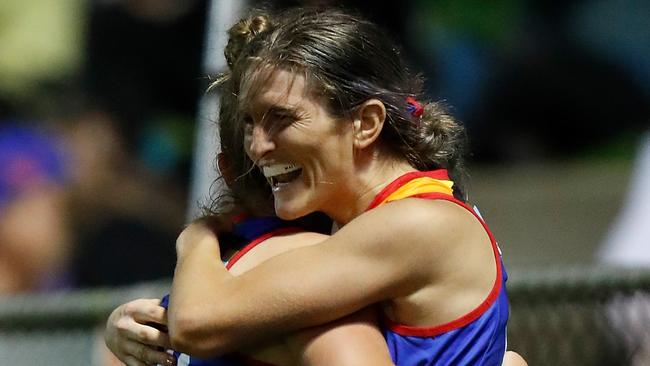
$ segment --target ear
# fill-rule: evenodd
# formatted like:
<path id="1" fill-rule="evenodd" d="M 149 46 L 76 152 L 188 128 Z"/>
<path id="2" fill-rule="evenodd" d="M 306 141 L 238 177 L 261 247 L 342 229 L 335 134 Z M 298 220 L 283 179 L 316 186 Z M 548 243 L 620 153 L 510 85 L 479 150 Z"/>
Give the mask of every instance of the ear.
<path id="1" fill-rule="evenodd" d="M 353 129 L 354 137 L 354 147 L 358 149 L 362 149 L 367 147 L 377 140 L 383 128 L 386 116 L 386 109 L 384 103 L 377 99 L 369 99 L 363 103 L 357 108 L 357 112 L 354 117 Z"/>
<path id="2" fill-rule="evenodd" d="M 234 180 L 232 169 L 231 161 L 228 155 L 224 152 L 220 152 L 217 156 L 217 162 L 218 168 L 228 187 L 231 187 Z"/>

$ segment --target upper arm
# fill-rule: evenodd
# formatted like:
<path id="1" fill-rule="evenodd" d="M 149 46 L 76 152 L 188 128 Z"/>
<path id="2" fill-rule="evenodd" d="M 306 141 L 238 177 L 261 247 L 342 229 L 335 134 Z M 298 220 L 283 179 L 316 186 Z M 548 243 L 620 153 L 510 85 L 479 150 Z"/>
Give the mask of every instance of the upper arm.
<path id="1" fill-rule="evenodd" d="M 429 269 L 435 264 L 437 252 L 431 249 L 430 228 L 420 222 L 426 219 L 413 212 L 412 208 L 420 202 L 410 202 L 407 206 L 397 202 L 389 208 L 380 207 L 362 215 L 339 230 L 336 234 L 319 244 L 292 250 L 269 259 L 247 272 L 229 281 L 224 291 L 230 294 L 226 303 L 221 302 L 221 306 L 232 305 L 234 309 L 226 310 L 229 316 L 241 317 L 242 324 L 265 323 L 269 326 L 289 330 L 322 324 L 342 317 L 374 303 L 410 294 L 426 284 L 430 279 Z M 260 302 L 266 305 L 264 309 L 260 308 Z"/>
<path id="2" fill-rule="evenodd" d="M 303 330 L 287 338 L 287 343 L 295 358 L 302 365 L 310 366 L 329 365 L 353 366 L 360 365 L 393 365 L 385 340 L 377 324 L 377 312 L 372 306 L 361 311 L 344 318 L 328 324 Z"/>

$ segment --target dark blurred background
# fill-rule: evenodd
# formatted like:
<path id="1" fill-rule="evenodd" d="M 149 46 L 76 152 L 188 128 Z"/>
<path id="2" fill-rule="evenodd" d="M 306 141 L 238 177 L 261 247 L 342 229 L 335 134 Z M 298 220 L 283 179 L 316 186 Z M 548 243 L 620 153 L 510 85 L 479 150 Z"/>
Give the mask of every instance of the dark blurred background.
<path id="1" fill-rule="evenodd" d="M 2 0 L 0 10 L 0 294 L 99 286 L 115 286 L 172 276 L 175 238 L 195 202 L 189 197 L 194 172 L 192 165 L 200 102 L 210 78 L 205 63 L 223 52 L 206 45 L 210 3 L 205 0 Z M 492 226 L 504 252 L 506 264 L 514 267 L 602 262 L 650 264 L 650 198 L 650 185 L 638 183 L 650 174 L 642 149 L 650 142 L 650 3 L 638 0 L 532 1 L 423 0 L 394 2 L 360 1 L 274 1 L 276 7 L 305 4 L 346 5 L 387 28 L 402 45 L 412 67 L 426 75 L 428 96 L 443 101 L 467 127 L 470 143 L 470 197 Z"/>

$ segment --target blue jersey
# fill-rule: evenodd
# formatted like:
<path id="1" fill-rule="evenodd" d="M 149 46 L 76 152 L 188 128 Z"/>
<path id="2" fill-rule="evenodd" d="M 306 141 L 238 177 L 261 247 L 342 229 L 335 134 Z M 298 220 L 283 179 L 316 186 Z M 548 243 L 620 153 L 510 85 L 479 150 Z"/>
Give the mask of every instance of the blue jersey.
<path id="1" fill-rule="evenodd" d="M 261 242 L 271 237 L 284 233 L 301 231 L 301 229 L 291 224 L 276 217 L 259 217 L 257 218 L 245 218 L 235 222 L 234 229 L 234 235 L 239 239 L 240 249 L 227 263 L 228 269 L 242 257 Z M 170 350 L 176 358 L 178 366 L 273 366 L 273 365 L 249 358 L 243 355 L 235 353 L 217 357 L 207 360 L 197 358 L 176 351 Z M 169 303 L 169 295 L 165 295 L 161 301 L 161 306 L 167 308 Z"/>
<path id="2" fill-rule="evenodd" d="M 399 324 L 384 316 L 382 327 L 393 362 L 398 366 L 431 365 L 469 365 L 498 366 L 502 364 L 506 346 L 506 326 L 509 314 L 509 307 L 505 287 L 507 276 L 502 263 L 500 250 L 491 232 L 478 213 L 463 202 L 455 198 L 452 193 L 452 183 L 443 169 L 430 172 L 415 172 L 406 174 L 387 186 L 375 199 L 369 208 L 373 208 L 387 202 L 412 197 L 445 200 L 455 203 L 471 212 L 482 225 L 490 239 L 496 267 L 496 276 L 492 290 L 483 302 L 470 312 L 450 322 L 430 327 L 418 327 Z"/>

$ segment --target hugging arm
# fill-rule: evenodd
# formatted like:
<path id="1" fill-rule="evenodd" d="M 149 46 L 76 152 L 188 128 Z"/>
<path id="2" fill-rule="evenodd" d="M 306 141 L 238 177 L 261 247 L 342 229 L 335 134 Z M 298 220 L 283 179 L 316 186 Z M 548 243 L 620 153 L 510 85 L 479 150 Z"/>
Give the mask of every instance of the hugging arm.
<path id="1" fill-rule="evenodd" d="M 179 350 L 204 355 L 220 354 L 234 350 L 251 341 L 326 323 L 343 317 L 372 304 L 413 292 L 427 280 L 420 269 L 431 266 L 436 257 L 422 251 L 431 251 L 431 244 L 419 246 L 410 244 L 407 251 L 399 243 L 417 243 L 437 228 L 428 215 L 413 215 L 413 203 L 404 202 L 385 207 L 380 207 L 359 217 L 322 243 L 290 251 L 272 258 L 240 276 L 232 276 L 215 258 L 220 257 L 216 237 L 203 225 L 190 226 L 179 238 L 177 244 L 178 260 L 172 288 L 169 317 L 169 329 L 172 345 Z M 425 257 L 427 266 L 421 265 Z"/>
<path id="2" fill-rule="evenodd" d="M 377 315 L 374 308 L 367 308 L 355 314 L 328 324 L 303 330 L 283 338 L 284 347 L 275 346 L 259 354 L 260 348 L 253 344 L 253 358 L 269 359 L 272 364 L 285 364 L 288 356 L 295 363 L 306 366 L 336 365 L 347 366 L 354 366 L 362 364 L 370 364 L 380 366 L 393 364 L 382 334 L 377 324 Z M 137 366 L 154 364 L 169 365 L 173 362 L 171 356 L 160 350 L 171 347 L 166 332 L 166 314 L 158 299 L 139 299 L 120 306 L 110 315 L 106 328 L 106 342 L 110 349 L 118 358 L 129 366 Z M 264 245 L 285 251 L 296 245 L 309 245 L 321 240 L 324 236 L 305 233 L 284 238 L 272 238 L 277 241 Z M 256 265 L 267 258 L 270 253 L 253 252 L 246 256 L 247 262 L 243 268 Z M 281 246 L 289 239 L 293 239 L 290 246 Z M 283 349 L 286 356 L 276 354 Z M 286 361 L 274 361 L 277 356 Z"/>

